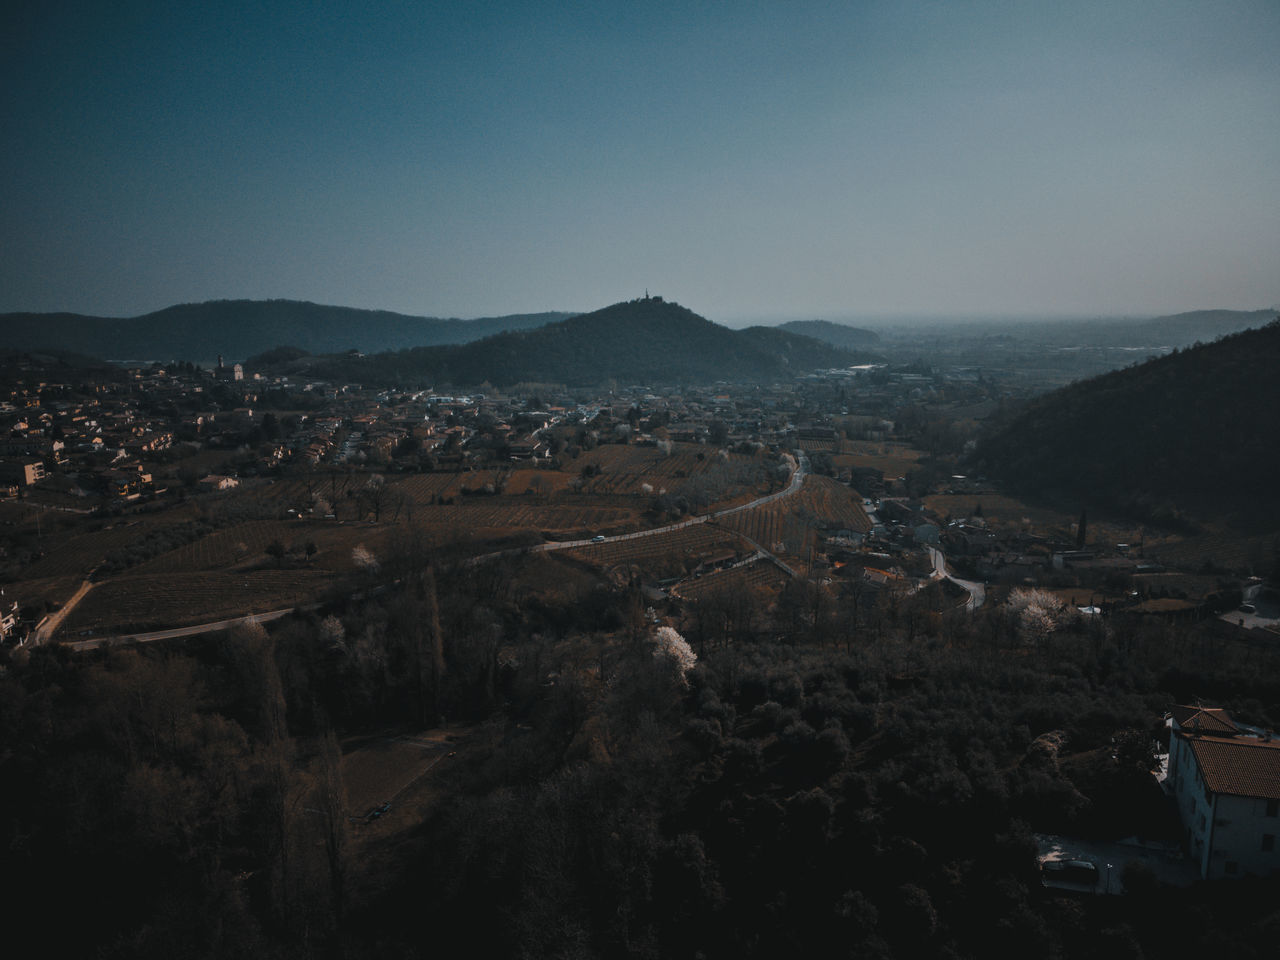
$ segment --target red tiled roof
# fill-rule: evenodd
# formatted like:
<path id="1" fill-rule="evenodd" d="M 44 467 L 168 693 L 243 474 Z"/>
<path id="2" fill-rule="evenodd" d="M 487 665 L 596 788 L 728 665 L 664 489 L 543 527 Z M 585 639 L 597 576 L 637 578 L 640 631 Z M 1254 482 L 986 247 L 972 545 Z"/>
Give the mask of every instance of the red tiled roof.
<path id="1" fill-rule="evenodd" d="M 1187 732 L 1209 734 L 1234 734 L 1240 730 L 1223 708 L 1210 708 L 1186 705 L 1174 705 L 1171 711 L 1172 717 L 1179 727 Z"/>
<path id="2" fill-rule="evenodd" d="M 1208 789 L 1216 793 L 1280 800 L 1280 741 L 1268 741 L 1240 738 L 1200 736 L 1185 738 L 1194 754 Z"/>

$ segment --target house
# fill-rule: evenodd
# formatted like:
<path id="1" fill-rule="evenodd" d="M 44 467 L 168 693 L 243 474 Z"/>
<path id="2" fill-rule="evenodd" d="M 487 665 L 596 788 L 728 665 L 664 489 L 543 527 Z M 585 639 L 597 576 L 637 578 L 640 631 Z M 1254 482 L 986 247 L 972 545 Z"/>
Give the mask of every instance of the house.
<path id="1" fill-rule="evenodd" d="M 1250 875 L 1265 876 L 1280 875 L 1280 849 L 1276 842 L 1280 832 L 1280 742 L 1269 732 L 1236 723 L 1222 708 L 1179 705 L 1172 708 L 1167 787 L 1174 797 L 1184 829 L 1188 852 L 1205 879 Z"/>
<path id="2" fill-rule="evenodd" d="M 25 637 L 20 635 L 19 604 L 15 601 L 7 605 L 7 610 L 4 606 L 0 606 L 0 644 L 14 643 L 22 647 Z"/>
<path id="3" fill-rule="evenodd" d="M 0 463 L 0 478 L 12 484 L 19 486 L 31 486 L 45 478 L 45 472 L 43 462 L 36 459 L 24 459 Z"/>
<path id="4" fill-rule="evenodd" d="M 239 486 L 239 479 L 229 476 L 211 474 L 197 481 L 201 490 L 210 491 L 225 491 Z"/>
<path id="5" fill-rule="evenodd" d="M 135 499 L 152 484 L 152 475 L 145 472 L 139 467 L 132 468 L 108 469 L 101 472 L 100 476 L 105 484 L 108 496 Z"/>

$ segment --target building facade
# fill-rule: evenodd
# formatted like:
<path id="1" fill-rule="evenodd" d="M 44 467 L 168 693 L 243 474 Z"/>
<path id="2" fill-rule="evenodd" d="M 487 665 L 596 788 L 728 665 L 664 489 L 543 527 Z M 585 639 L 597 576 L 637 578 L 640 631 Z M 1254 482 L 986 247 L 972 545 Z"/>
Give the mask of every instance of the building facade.
<path id="1" fill-rule="evenodd" d="M 1185 833 L 1186 847 L 1205 879 L 1280 875 L 1280 741 L 1268 732 L 1235 723 L 1224 709 L 1177 705 L 1172 712 L 1168 775 L 1168 786 L 1176 802 Z"/>

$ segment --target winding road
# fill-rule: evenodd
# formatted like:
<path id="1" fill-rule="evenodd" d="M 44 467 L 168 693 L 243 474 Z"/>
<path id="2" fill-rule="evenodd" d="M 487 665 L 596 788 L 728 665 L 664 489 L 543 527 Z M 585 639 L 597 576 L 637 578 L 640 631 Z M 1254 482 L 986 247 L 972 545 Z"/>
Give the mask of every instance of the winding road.
<path id="1" fill-rule="evenodd" d="M 547 552 L 605 543 L 614 543 L 667 533 L 759 507 L 793 495 L 801 489 L 808 470 L 808 459 L 797 450 L 796 466 L 786 488 L 737 506 L 690 518 L 681 522 L 603 538 L 548 542 L 531 547 L 500 551 L 475 557 L 467 562 L 473 564 L 526 552 Z M 76 649 L 89 649 L 120 642 L 137 643 L 180 638 L 231 629 L 240 625 L 269 622 L 283 617 L 299 608 L 291 607 L 238 617 L 163 630 L 63 642 Z M 932 579 L 949 579 L 970 593 L 965 609 L 975 610 L 986 601 L 983 584 L 958 579 L 947 573 L 945 555 L 930 545 L 929 551 L 934 567 Z M 37 632 L 37 643 L 48 642 L 73 608 L 95 584 L 85 581 L 63 608 L 44 622 Z M 795 571 L 761 545 L 744 536 L 761 557 L 767 557 L 792 576 L 797 576 Z"/>
<path id="2" fill-rule="evenodd" d="M 472 558 L 468 563 L 477 564 L 489 560 L 522 553 L 547 552 L 578 547 L 619 542 L 653 536 L 707 523 L 732 514 L 752 509 L 792 495 L 801 489 L 808 467 L 807 457 L 797 451 L 797 465 L 787 486 L 783 489 L 740 505 L 697 516 L 675 523 L 619 535 L 568 541 L 551 541 L 525 548 L 518 548 L 485 554 Z"/>
<path id="3" fill-rule="evenodd" d="M 933 562 L 934 569 L 931 575 L 932 579 L 946 579 L 966 590 L 970 596 L 965 605 L 967 610 L 972 611 L 982 606 L 985 601 L 985 586 L 975 581 L 962 580 L 951 575 L 946 570 L 946 557 L 937 547 L 927 546 L 928 551 Z"/>
<path id="4" fill-rule="evenodd" d="M 530 547 L 496 552 L 475 557 L 467 562 L 473 565 L 491 559 L 527 552 L 545 552 L 602 543 L 619 542 L 673 531 L 769 503 L 791 495 L 801 489 L 808 466 L 807 460 L 801 453 L 787 486 L 781 490 L 741 505 L 672 524 L 596 540 L 592 539 L 550 542 Z M 216 621 L 163 630 L 63 642 L 71 648 L 85 650 L 115 643 L 138 643 L 180 638 L 231 629 L 239 625 L 269 622 L 283 617 L 299 608 L 292 606 L 287 608 Z M 40 642 L 47 642 L 73 607 L 93 585 L 87 580 L 62 609 L 42 625 Z M 766 556 L 773 556 L 758 547 Z"/>

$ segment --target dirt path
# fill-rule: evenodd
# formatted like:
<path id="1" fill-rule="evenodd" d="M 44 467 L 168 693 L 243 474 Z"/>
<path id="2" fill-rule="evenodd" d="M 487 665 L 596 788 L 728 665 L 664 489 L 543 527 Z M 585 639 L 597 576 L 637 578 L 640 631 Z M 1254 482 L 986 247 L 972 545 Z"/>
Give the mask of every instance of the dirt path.
<path id="1" fill-rule="evenodd" d="M 63 605 L 57 612 L 47 617 L 37 629 L 35 636 L 35 644 L 39 645 L 48 641 L 60 627 L 66 618 L 94 585 L 90 580 L 84 580 L 76 591 Z"/>

